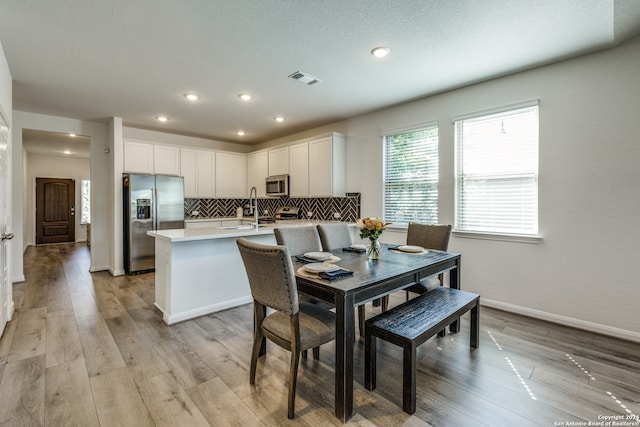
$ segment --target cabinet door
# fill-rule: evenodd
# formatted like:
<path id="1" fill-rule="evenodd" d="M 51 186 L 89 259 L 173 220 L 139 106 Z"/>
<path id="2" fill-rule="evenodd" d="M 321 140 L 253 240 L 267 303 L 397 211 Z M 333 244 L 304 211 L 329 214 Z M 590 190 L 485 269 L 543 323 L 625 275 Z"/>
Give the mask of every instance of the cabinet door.
<path id="1" fill-rule="evenodd" d="M 293 145 L 289 147 L 289 168 L 290 180 L 289 184 L 290 194 L 291 197 L 309 197 L 309 147 L 307 142 L 304 143 Z"/>
<path id="2" fill-rule="evenodd" d="M 269 176 L 289 174 L 289 147 L 278 148 L 280 149 L 269 150 L 269 161 L 268 165 L 269 171 Z"/>
<path id="3" fill-rule="evenodd" d="M 309 141 L 309 195 L 313 197 L 328 197 L 333 195 L 333 182 L 332 161 L 333 157 L 332 148 L 332 137 L 326 137 L 320 139 Z"/>
<path id="4" fill-rule="evenodd" d="M 154 174 L 160 174 L 180 176 L 180 154 L 179 147 L 174 146 L 154 145 Z"/>
<path id="5" fill-rule="evenodd" d="M 215 198 L 215 166 L 216 168 L 215 159 L 216 152 L 202 151 L 197 151 L 197 190 L 198 198 Z"/>
<path id="6" fill-rule="evenodd" d="M 124 172 L 154 174 L 154 159 L 153 144 L 128 141 L 124 140 Z"/>
<path id="7" fill-rule="evenodd" d="M 196 150 L 186 149 L 181 149 L 181 165 L 180 172 L 184 179 L 184 194 L 185 198 L 198 198 L 197 187 L 197 154 Z"/>
<path id="8" fill-rule="evenodd" d="M 247 186 L 249 189 L 254 186 L 256 187 L 258 197 L 266 197 L 266 190 L 265 179 L 268 175 L 268 153 L 266 152 L 252 153 L 247 156 Z"/>
<path id="9" fill-rule="evenodd" d="M 215 162 L 216 162 L 215 175 L 216 197 L 221 198 L 247 198 L 247 157 L 243 154 L 227 153 L 217 152 Z"/>

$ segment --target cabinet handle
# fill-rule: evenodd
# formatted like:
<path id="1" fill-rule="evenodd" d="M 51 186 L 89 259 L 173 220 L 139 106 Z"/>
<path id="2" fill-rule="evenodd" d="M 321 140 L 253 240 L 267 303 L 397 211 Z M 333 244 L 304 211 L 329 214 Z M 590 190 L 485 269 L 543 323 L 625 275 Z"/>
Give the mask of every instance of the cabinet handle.
<path id="1" fill-rule="evenodd" d="M 14 234 L 12 233 L 2 233 L 1 236 L 1 241 L 10 240 L 14 238 Z"/>

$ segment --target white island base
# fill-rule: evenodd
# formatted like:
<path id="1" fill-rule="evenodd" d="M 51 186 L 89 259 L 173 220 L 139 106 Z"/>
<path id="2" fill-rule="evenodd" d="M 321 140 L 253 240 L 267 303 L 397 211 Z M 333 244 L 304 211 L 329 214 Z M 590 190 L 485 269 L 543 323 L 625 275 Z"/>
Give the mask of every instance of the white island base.
<path id="1" fill-rule="evenodd" d="M 149 232 L 155 239 L 156 263 L 155 282 L 155 305 L 163 314 L 163 321 L 168 325 L 252 302 L 249 285 L 244 266 L 236 242 L 237 237 L 245 237 L 256 242 L 266 244 L 276 244 L 272 228 L 256 231 L 229 233 L 213 232 L 209 234 L 204 230 L 168 230 Z"/>

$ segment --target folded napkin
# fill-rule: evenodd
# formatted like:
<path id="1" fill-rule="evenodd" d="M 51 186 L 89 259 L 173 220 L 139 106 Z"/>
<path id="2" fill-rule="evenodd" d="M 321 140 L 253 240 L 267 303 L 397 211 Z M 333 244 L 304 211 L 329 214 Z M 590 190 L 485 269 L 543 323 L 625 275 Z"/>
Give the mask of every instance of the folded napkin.
<path id="1" fill-rule="evenodd" d="M 353 272 L 348 270 L 338 269 L 340 270 L 336 270 L 327 272 L 321 272 L 317 275 L 321 278 L 326 279 L 331 281 L 336 279 L 353 275 Z"/>
<path id="2" fill-rule="evenodd" d="M 346 247 L 342 248 L 343 251 L 359 253 L 365 253 L 366 251 L 366 249 L 362 248 L 355 248 L 349 247 Z"/>
<path id="3" fill-rule="evenodd" d="M 389 245 L 388 248 L 390 250 L 398 250 L 398 247 L 401 245 Z"/>
<path id="4" fill-rule="evenodd" d="M 302 255 L 296 255 L 295 257 L 297 261 L 304 263 L 319 263 L 323 262 L 322 260 L 314 259 L 306 257 Z"/>

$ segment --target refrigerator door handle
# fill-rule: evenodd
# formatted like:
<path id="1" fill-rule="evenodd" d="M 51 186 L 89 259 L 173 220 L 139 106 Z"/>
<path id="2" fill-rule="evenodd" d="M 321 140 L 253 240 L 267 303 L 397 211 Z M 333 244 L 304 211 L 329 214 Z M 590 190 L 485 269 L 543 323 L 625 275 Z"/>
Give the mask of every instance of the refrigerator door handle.
<path id="1" fill-rule="evenodd" d="M 158 230 L 158 222 L 157 218 L 158 208 L 157 204 L 158 198 L 157 190 L 155 187 L 152 189 L 152 213 L 151 211 L 152 219 L 152 228 L 154 231 Z"/>

